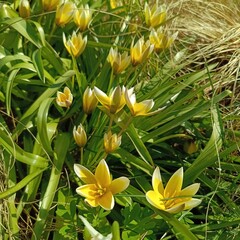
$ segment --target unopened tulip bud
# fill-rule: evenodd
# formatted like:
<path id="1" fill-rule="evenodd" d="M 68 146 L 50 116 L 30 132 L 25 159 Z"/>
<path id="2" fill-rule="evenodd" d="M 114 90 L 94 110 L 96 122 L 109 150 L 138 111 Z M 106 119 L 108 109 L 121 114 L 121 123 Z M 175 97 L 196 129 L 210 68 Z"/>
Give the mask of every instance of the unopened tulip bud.
<path id="1" fill-rule="evenodd" d="M 123 72 L 129 65 L 131 61 L 131 59 L 125 51 L 123 54 L 118 53 L 118 50 L 116 49 L 111 48 L 109 54 L 107 58 L 108 62 L 110 63 L 114 73 L 117 74 L 119 74 Z"/>
<path id="2" fill-rule="evenodd" d="M 196 152 L 197 152 L 198 148 L 198 145 L 193 141 L 186 141 L 183 146 L 185 152 L 191 155 L 192 154 Z"/>
<path id="3" fill-rule="evenodd" d="M 28 18 L 30 15 L 30 5 L 28 0 L 21 0 L 19 6 L 19 15 L 23 18 Z"/>
<path id="4" fill-rule="evenodd" d="M 73 132 L 73 136 L 75 141 L 80 148 L 82 148 L 86 145 L 87 141 L 87 136 L 85 131 L 81 123 L 76 129 L 76 126 L 74 126 Z"/>
<path id="5" fill-rule="evenodd" d="M 93 91 L 88 87 L 87 87 L 83 94 L 83 111 L 87 114 L 93 113 L 92 112 L 96 107 L 98 103 L 98 101 Z"/>
<path id="6" fill-rule="evenodd" d="M 92 18 L 92 12 L 89 8 L 88 4 L 84 5 L 86 6 L 81 5 L 81 7 L 75 11 L 74 17 L 74 21 L 76 25 L 77 25 L 80 30 L 80 31 L 84 31 L 88 26 Z"/>
<path id="7" fill-rule="evenodd" d="M 75 7 L 74 3 L 70 2 L 66 2 L 57 6 L 55 21 L 58 26 L 64 26 L 69 22 L 72 20 L 75 9 Z"/>
<path id="8" fill-rule="evenodd" d="M 44 10 L 48 12 L 49 11 L 57 10 L 56 9 L 59 4 L 60 4 L 60 0 L 42 0 L 42 5 Z"/>
<path id="9" fill-rule="evenodd" d="M 121 144 L 121 136 L 118 137 L 117 134 L 112 134 L 110 130 L 109 132 L 104 134 L 104 148 L 106 153 L 110 153 L 115 151 Z"/>
<path id="10" fill-rule="evenodd" d="M 150 41 L 149 40 L 145 42 L 143 37 L 137 41 L 135 46 L 133 41 L 130 50 L 132 65 L 135 66 L 136 66 L 144 61 L 149 57 L 152 52 L 154 48 L 154 45 L 150 43 Z"/>

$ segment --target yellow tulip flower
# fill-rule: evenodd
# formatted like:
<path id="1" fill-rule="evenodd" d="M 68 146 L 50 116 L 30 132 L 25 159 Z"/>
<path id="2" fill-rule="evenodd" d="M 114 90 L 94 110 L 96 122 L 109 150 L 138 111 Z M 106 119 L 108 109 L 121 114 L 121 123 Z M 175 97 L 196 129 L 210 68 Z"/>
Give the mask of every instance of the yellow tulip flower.
<path id="1" fill-rule="evenodd" d="M 147 26 L 152 27 L 154 27 L 153 28 L 158 26 L 165 22 L 166 18 L 166 9 L 165 5 L 159 6 L 158 6 L 156 2 L 150 10 L 150 8 L 148 4 L 149 3 L 145 3 L 144 11 L 145 17 L 145 19 Z"/>
<path id="2" fill-rule="evenodd" d="M 94 110 L 98 103 L 98 101 L 93 91 L 88 87 L 87 87 L 83 94 L 83 110 L 86 114 L 90 114 Z"/>
<path id="3" fill-rule="evenodd" d="M 143 37 L 137 41 L 135 45 L 133 40 L 131 45 L 130 52 L 131 57 L 132 65 L 135 66 L 141 63 L 147 59 L 152 52 L 154 48 L 154 45 L 150 43 L 150 41 L 145 42 Z"/>
<path id="4" fill-rule="evenodd" d="M 154 50 L 158 53 L 162 50 L 169 48 L 176 38 L 178 33 L 177 32 L 170 37 L 165 34 L 161 26 L 157 31 L 153 30 L 150 33 L 149 37 L 150 43 L 154 45 Z"/>
<path id="5" fill-rule="evenodd" d="M 79 124 L 79 125 L 76 129 L 76 126 L 74 126 L 73 131 L 73 136 L 75 141 L 80 148 L 82 148 L 86 145 L 87 141 L 87 136 L 85 131 L 82 125 L 83 124 Z"/>
<path id="6" fill-rule="evenodd" d="M 94 92 L 98 100 L 109 113 L 114 114 L 120 111 L 124 106 L 126 102 L 124 97 L 125 87 L 122 87 L 118 86 L 113 90 L 111 91 L 109 96 L 106 95 L 106 94 L 96 87 L 94 87 Z"/>
<path id="7" fill-rule="evenodd" d="M 159 168 L 157 167 L 154 172 L 152 178 L 152 182 L 153 190 L 148 191 L 146 194 L 146 198 L 149 203 L 155 207 L 161 210 L 171 213 L 177 213 L 181 211 L 190 209 L 195 207 L 201 203 L 201 200 L 192 197 L 198 190 L 201 184 L 197 183 L 193 184 L 183 189 L 182 190 L 183 176 L 183 168 L 178 169 L 171 177 L 166 185 L 165 190 L 163 185 Z"/>
<path id="8" fill-rule="evenodd" d="M 30 15 L 30 5 L 28 0 L 21 0 L 19 4 L 19 15 L 23 18 L 28 18 Z"/>
<path id="9" fill-rule="evenodd" d="M 81 33 L 76 34 L 76 32 L 74 31 L 70 39 L 66 40 L 65 34 L 63 34 L 63 41 L 66 48 L 69 53 L 70 54 L 75 57 L 78 57 L 84 50 L 86 46 L 87 42 L 87 37 L 86 35 L 83 39 Z"/>
<path id="10" fill-rule="evenodd" d="M 133 94 L 133 88 L 130 89 L 125 91 L 125 97 L 126 103 L 128 107 L 131 112 L 132 116 L 150 115 L 153 114 L 148 112 L 152 109 L 153 105 L 154 107 L 154 102 L 152 99 L 148 100 L 145 100 L 141 102 L 137 103 L 136 100 L 136 96 L 134 92 Z"/>
<path id="11" fill-rule="evenodd" d="M 69 108 L 71 106 L 73 99 L 72 93 L 71 92 L 69 88 L 67 87 L 65 87 L 63 92 L 58 91 L 57 94 L 56 102 L 59 106 Z"/>
<path id="12" fill-rule="evenodd" d="M 72 20 L 75 9 L 75 7 L 74 3 L 70 2 L 65 2 L 60 5 L 58 5 L 56 12 L 55 21 L 58 26 L 64 26 Z"/>
<path id="13" fill-rule="evenodd" d="M 111 65 L 115 74 L 118 74 L 124 71 L 129 65 L 131 61 L 131 59 L 125 51 L 123 54 L 118 53 L 118 51 L 116 48 L 115 50 L 111 47 L 109 54 L 107 58 L 108 61 Z"/>
<path id="14" fill-rule="evenodd" d="M 117 134 L 112 134 L 112 133 L 110 130 L 109 132 L 104 134 L 104 148 L 106 153 L 110 153 L 115 151 L 121 144 L 121 136 L 118 137 Z"/>
<path id="15" fill-rule="evenodd" d="M 56 10 L 57 6 L 60 4 L 60 0 L 42 0 L 42 5 L 44 10 L 47 11 L 51 11 Z"/>
<path id="16" fill-rule="evenodd" d="M 74 21 L 75 23 L 81 31 L 84 31 L 88 26 L 92 18 L 92 12 L 89 8 L 89 6 L 87 3 L 85 6 L 81 5 L 81 7 L 75 11 L 74 17 Z"/>
<path id="17" fill-rule="evenodd" d="M 114 206 L 114 195 L 123 191 L 127 188 L 130 182 L 128 178 L 124 177 L 120 177 L 116 179 L 112 180 L 108 166 L 105 160 L 103 158 L 99 163 L 94 174 L 87 169 L 83 166 L 79 164 L 74 164 L 74 170 L 77 175 L 85 184 L 77 188 L 76 191 L 81 196 L 85 197 L 85 202 L 87 202 L 90 206 L 95 207 L 100 206 L 106 210 L 111 210 Z"/>

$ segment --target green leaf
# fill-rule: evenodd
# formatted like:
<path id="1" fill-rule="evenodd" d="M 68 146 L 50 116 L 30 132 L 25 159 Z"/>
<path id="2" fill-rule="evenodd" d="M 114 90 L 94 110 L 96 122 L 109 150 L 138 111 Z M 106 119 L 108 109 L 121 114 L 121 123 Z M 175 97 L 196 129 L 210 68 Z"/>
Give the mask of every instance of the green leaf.
<path id="1" fill-rule="evenodd" d="M 3 147 L 19 161 L 29 165 L 32 165 L 41 168 L 46 168 L 48 165 L 48 161 L 47 159 L 35 154 L 30 153 L 25 151 L 16 144 L 13 140 L 10 135 L 7 135 L 0 127 L 0 142 Z"/>
<path id="2" fill-rule="evenodd" d="M 42 146 L 44 149 L 48 154 L 52 154 L 53 151 L 51 145 L 50 140 L 48 136 L 48 132 L 47 127 L 48 129 L 47 120 L 49 109 L 51 104 L 54 99 L 52 98 L 46 98 L 41 104 L 38 111 L 37 118 L 37 127 L 39 136 Z"/>
<path id="3" fill-rule="evenodd" d="M 20 34 L 28 40 L 37 47 L 40 48 L 43 46 L 44 46 L 44 43 L 42 41 L 42 37 L 39 36 L 42 35 L 42 32 L 39 32 L 39 28 L 36 28 L 36 24 L 34 27 L 32 23 L 32 22 L 19 17 L 15 17 L 17 18 L 8 19 L 4 21 L 2 21 L 2 24 L 5 25 L 9 26 L 13 28 Z M 0 31 L 2 31 L 1 28 Z"/>
<path id="4" fill-rule="evenodd" d="M 32 57 L 33 64 L 36 70 L 39 77 L 42 81 L 44 83 L 45 83 L 45 79 L 44 70 L 43 64 L 41 56 L 41 49 L 38 49 L 34 51 Z"/>
<path id="5" fill-rule="evenodd" d="M 216 160 L 218 159 L 219 151 L 222 145 L 222 130 L 221 126 L 218 112 L 215 106 L 211 110 L 213 122 L 213 129 L 212 134 L 207 144 L 203 150 L 197 158 L 190 167 L 186 170 L 184 178 L 186 179 L 186 184 L 188 184 L 192 182 L 208 167 L 215 163 Z"/>
<path id="6" fill-rule="evenodd" d="M 16 76 L 19 71 L 19 69 L 16 69 L 12 71 L 9 76 L 8 79 L 6 91 L 6 102 L 7 114 L 10 115 L 11 109 L 11 99 L 12 93 L 13 83 Z"/>
<path id="7" fill-rule="evenodd" d="M 128 136 L 132 142 L 137 151 L 144 161 L 148 164 L 152 166 L 154 166 L 154 164 L 150 154 L 149 153 L 146 147 L 141 139 L 137 133 L 137 132 L 132 123 L 127 129 L 126 132 Z"/>
<path id="8" fill-rule="evenodd" d="M 8 189 L 7 190 L 0 193 L 0 199 L 3 199 L 8 197 L 15 193 L 24 187 L 35 178 L 44 171 L 47 169 L 45 168 L 37 170 L 34 173 L 30 174 L 29 174 L 23 179 L 14 186 Z"/>

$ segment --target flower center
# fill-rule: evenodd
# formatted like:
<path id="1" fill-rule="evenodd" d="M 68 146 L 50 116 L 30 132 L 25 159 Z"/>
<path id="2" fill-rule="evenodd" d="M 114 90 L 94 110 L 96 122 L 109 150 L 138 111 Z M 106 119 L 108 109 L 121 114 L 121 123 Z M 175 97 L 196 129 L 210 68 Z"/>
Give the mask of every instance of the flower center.
<path id="1" fill-rule="evenodd" d="M 100 197 L 100 196 L 104 195 L 107 189 L 106 188 L 98 187 L 97 191 L 96 192 L 96 197 Z"/>

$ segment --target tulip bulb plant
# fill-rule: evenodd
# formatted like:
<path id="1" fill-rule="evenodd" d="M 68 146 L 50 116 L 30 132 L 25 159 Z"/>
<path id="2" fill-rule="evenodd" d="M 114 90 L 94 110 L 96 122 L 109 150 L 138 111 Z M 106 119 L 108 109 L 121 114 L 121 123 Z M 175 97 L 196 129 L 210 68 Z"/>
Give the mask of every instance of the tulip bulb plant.
<path id="1" fill-rule="evenodd" d="M 0 112 L 0 174 L 0 197 L 1 203 L 0 232 L 3 239 L 13 238 L 20 239 L 124 239 L 211 239 L 222 234 L 221 225 L 232 230 L 238 221 L 239 207 L 236 188 L 230 198 L 226 194 L 239 184 L 237 160 L 231 158 L 232 151 L 237 152 L 237 144 L 221 151 L 221 147 L 228 146 L 229 134 L 223 131 L 224 121 L 220 121 L 222 111 L 218 111 L 218 102 L 224 103 L 229 91 L 217 91 L 215 67 L 207 63 L 189 70 L 197 61 L 192 62 L 187 52 L 193 51 L 192 39 L 196 40 L 196 36 L 189 38 L 184 32 L 174 28 L 181 14 L 175 18 L 176 10 L 175 5 L 166 6 L 157 1 L 78 1 L 70 0 L 12 1 L 8 0 L 0 3 L 0 59 Z M 222 209 L 226 209 L 233 222 L 221 220 L 223 216 Z M 210 90 L 209 86 L 215 87 L 214 94 L 206 95 L 205 89 Z M 222 156 L 229 158 L 228 164 L 222 164 Z M 226 177 L 227 170 L 234 173 L 230 177 Z M 220 182 L 221 178 L 226 178 L 226 182 Z M 222 136 L 226 136 L 223 145 Z M 209 238 L 204 236 L 209 233 Z"/>

